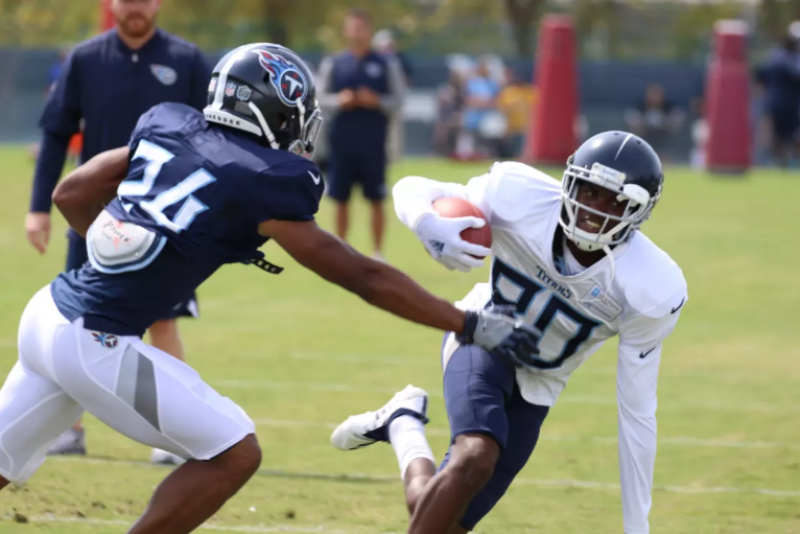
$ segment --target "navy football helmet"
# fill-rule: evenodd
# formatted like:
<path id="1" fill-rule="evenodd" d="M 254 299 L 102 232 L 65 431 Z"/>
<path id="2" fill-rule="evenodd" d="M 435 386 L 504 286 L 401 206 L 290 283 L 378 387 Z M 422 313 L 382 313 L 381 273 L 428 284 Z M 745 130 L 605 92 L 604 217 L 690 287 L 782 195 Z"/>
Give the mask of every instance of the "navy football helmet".
<path id="1" fill-rule="evenodd" d="M 214 68 L 209 88 L 208 106 L 203 110 L 207 121 L 244 131 L 259 137 L 268 146 L 310 157 L 322 123 L 322 116 L 317 102 L 313 74 L 304 61 L 290 49 L 279 45 L 267 43 L 257 43 L 239 47 L 225 55 Z"/>
<path id="2" fill-rule="evenodd" d="M 650 216 L 661 195 L 663 184 L 663 172 L 660 158 L 649 144 L 634 134 L 618 131 L 610 131 L 596 135 L 584 142 L 568 160 L 562 183 L 562 209 L 560 224 L 566 236 L 582 250 L 589 251 L 599 250 L 622 243 L 628 239 Z M 619 217 L 599 212 L 577 201 L 579 187 L 585 182 L 590 182 L 619 194 L 618 200 L 627 202 L 623 215 Z M 579 211 L 589 212 L 606 218 L 597 234 L 577 227 Z"/>

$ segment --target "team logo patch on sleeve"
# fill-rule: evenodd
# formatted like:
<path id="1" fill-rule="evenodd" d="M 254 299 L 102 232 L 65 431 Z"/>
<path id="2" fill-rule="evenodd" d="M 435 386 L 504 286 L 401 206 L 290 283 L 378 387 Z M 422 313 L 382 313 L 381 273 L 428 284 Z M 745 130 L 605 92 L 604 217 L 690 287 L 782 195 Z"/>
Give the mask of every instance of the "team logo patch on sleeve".
<path id="1" fill-rule="evenodd" d="M 175 84 L 178 78 L 177 72 L 172 68 L 164 65 L 152 64 L 151 67 L 151 71 L 158 81 L 167 86 L 171 86 Z"/>
<path id="2" fill-rule="evenodd" d="M 91 333 L 95 341 L 104 347 L 110 349 L 116 347 L 118 344 L 118 338 L 113 334 L 98 332 L 91 332 Z"/>
<path id="3" fill-rule="evenodd" d="M 309 84 L 302 72 L 294 65 L 281 56 L 264 50 L 253 50 L 252 52 L 258 55 L 262 67 L 272 75 L 270 77 L 272 85 L 276 88 L 278 96 L 288 106 L 296 107 L 298 101 L 302 101 L 307 96 Z"/>

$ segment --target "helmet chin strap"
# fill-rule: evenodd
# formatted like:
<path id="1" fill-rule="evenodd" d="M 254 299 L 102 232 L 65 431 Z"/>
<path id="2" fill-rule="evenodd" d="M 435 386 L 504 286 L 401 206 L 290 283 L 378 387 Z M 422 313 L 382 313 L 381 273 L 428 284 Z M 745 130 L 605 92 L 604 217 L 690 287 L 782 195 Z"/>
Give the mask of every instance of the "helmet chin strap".
<path id="1" fill-rule="evenodd" d="M 603 250 L 609 259 L 611 272 L 611 276 L 608 285 L 607 292 L 609 292 L 615 278 L 616 271 L 616 267 L 614 255 L 610 245 L 603 246 Z"/>
<path id="2" fill-rule="evenodd" d="M 248 106 L 255 115 L 258 121 L 265 136 L 273 149 L 278 149 L 281 147 L 276 140 L 273 133 L 267 124 L 265 119 L 263 115 L 256 105 L 251 101 Z"/>

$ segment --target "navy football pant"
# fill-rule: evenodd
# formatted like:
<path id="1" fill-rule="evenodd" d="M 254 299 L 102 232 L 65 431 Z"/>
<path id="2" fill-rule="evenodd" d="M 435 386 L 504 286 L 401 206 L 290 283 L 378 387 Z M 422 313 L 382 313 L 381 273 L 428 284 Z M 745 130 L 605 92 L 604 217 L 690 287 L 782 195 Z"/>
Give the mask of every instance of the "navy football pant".
<path id="1" fill-rule="evenodd" d="M 66 265 L 65 271 L 70 271 L 82 267 L 88 260 L 88 255 L 86 241 L 80 234 L 71 229 L 67 232 L 68 246 Z M 199 312 L 195 293 L 191 298 L 177 304 L 163 319 L 175 319 L 179 317 L 199 317 Z"/>
<path id="2" fill-rule="evenodd" d="M 451 428 L 451 449 L 456 437 L 463 434 L 478 433 L 490 436 L 500 445 L 501 452 L 492 477 L 487 484 L 471 501 L 460 523 L 464 529 L 473 530 L 480 520 L 488 514 L 508 489 L 515 477 L 524 466 L 535 448 L 542 424 L 549 411 L 548 407 L 530 404 L 522 398 L 516 380 L 516 372 L 514 367 L 493 357 L 484 350 L 474 345 L 463 345 L 458 347 L 445 364 L 444 379 L 444 393 L 447 412 Z M 447 464 L 451 454 L 449 450 L 440 467 L 440 472 Z M 451 334 L 446 334 L 445 341 Z"/>

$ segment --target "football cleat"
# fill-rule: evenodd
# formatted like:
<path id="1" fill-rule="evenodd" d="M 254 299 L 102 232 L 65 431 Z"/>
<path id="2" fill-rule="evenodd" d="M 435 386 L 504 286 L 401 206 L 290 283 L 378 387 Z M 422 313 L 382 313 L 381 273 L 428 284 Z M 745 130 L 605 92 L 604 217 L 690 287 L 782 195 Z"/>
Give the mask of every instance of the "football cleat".
<path id="1" fill-rule="evenodd" d="M 350 417 L 337 427 L 331 435 L 331 442 L 333 446 L 341 450 L 353 450 L 364 447 L 380 441 L 389 442 L 389 427 L 392 421 L 398 417 L 408 415 L 416 418 L 426 424 L 430 421 L 426 416 L 428 404 L 428 394 L 422 389 L 409 385 L 399 392 L 385 405 L 377 411 L 372 411 Z"/>
<path id="2" fill-rule="evenodd" d="M 48 452 L 47 455 L 86 455 L 85 429 L 77 431 L 72 427 L 60 435 Z"/>
<path id="3" fill-rule="evenodd" d="M 175 465 L 177 466 L 183 464 L 186 460 L 168 451 L 154 448 L 151 453 L 151 463 L 159 465 Z"/>

